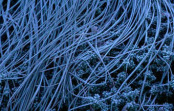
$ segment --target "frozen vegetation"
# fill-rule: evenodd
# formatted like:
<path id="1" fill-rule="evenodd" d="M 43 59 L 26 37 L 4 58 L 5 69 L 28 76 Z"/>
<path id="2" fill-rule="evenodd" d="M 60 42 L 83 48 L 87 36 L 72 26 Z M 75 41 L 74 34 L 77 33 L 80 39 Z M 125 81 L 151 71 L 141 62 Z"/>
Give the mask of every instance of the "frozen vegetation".
<path id="1" fill-rule="evenodd" d="M 174 103 L 174 20 L 174 0 L 0 0 L 0 105 L 1 111 L 172 111 Z"/>

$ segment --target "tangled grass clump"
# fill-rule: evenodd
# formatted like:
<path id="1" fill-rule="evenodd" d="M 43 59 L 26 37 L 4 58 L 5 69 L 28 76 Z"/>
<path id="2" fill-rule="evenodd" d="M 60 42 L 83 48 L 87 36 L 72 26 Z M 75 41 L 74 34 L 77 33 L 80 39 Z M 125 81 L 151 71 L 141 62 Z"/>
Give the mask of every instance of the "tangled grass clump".
<path id="1" fill-rule="evenodd" d="M 173 96 L 174 98 L 174 8 L 174 4 L 173 0 L 0 0 L 0 106 L 1 110 L 14 111 L 59 111 L 63 110 L 74 111 L 81 110 L 100 111 L 134 111 L 138 110 L 142 111 L 147 110 L 147 111 L 156 110 L 162 111 L 167 110 L 172 111 L 174 103 Z"/>

